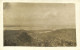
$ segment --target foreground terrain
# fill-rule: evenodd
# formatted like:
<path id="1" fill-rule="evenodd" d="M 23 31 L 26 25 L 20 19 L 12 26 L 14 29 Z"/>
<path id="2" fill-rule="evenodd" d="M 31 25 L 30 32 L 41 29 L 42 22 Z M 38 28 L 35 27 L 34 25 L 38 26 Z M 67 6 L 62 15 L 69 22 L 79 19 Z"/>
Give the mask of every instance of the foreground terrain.
<path id="1" fill-rule="evenodd" d="M 74 29 L 60 29 L 58 30 L 54 30 L 56 31 L 50 30 L 4 30 L 4 46 L 40 46 L 43 47 L 41 46 L 46 47 L 50 47 L 63 46 L 76 46 L 76 30 Z"/>

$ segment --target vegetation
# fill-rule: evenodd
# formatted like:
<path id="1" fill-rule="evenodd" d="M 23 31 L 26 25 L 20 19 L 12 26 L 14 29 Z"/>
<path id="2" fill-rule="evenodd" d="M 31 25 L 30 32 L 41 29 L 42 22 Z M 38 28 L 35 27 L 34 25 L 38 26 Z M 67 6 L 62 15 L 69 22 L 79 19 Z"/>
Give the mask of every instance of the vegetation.
<path id="1" fill-rule="evenodd" d="M 62 32 L 61 31 L 58 31 L 57 33 L 52 31 L 51 32 L 47 32 L 47 33 L 39 33 L 39 31 L 36 30 L 36 31 L 32 31 L 30 30 L 30 31 L 25 31 L 25 30 L 6 30 L 4 31 L 4 46 L 41 46 L 41 47 L 56 47 L 56 46 L 76 46 L 76 40 L 75 39 L 73 39 L 71 37 L 66 37 L 66 38 L 64 38 L 62 36 L 59 36 L 59 35 L 61 33 L 62 35 L 64 35 L 63 31 Z M 73 34 L 70 35 L 71 31 L 69 31 L 70 33 L 69 34 L 70 36 L 72 35 L 73 36 L 73 34 L 75 34 L 75 33 L 73 33 L 74 31 L 72 31 Z M 67 41 L 66 38 L 70 38 Z M 59 33 L 58 36 L 56 34 Z M 41 31 L 40 32 L 41 32 Z M 42 32 L 43 32 L 43 31 Z M 65 32 L 65 31 L 64 31 Z M 55 33 L 56 33 L 56 34 Z M 67 33 L 68 34 L 68 33 Z M 75 36 L 76 36 L 76 35 Z M 72 39 L 72 40 L 71 39 Z"/>

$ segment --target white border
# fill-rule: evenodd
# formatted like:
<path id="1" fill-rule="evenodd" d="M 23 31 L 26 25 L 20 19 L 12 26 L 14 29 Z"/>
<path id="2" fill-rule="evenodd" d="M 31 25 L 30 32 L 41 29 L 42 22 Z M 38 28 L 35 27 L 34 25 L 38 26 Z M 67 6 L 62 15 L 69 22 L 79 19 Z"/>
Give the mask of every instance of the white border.
<path id="1" fill-rule="evenodd" d="M 3 2 L 39 2 L 43 3 L 41 2 L 53 3 L 65 3 L 63 2 L 68 3 L 75 3 L 77 1 L 75 0 L 3 0 Z"/>
<path id="2" fill-rule="evenodd" d="M 79 46 L 80 48 L 80 30 L 79 32 L 80 28 L 80 3 L 79 5 L 80 1 L 78 0 L 3 0 L 2 2 L 1 0 L 0 7 L 0 50 L 80 50 Z M 27 47 L 25 46 L 26 47 L 22 46 L 8 47 L 4 47 L 3 44 L 3 2 L 28 2 L 33 3 L 31 2 L 38 3 L 75 3 L 76 7 L 76 34 L 77 46 L 75 47 Z"/>

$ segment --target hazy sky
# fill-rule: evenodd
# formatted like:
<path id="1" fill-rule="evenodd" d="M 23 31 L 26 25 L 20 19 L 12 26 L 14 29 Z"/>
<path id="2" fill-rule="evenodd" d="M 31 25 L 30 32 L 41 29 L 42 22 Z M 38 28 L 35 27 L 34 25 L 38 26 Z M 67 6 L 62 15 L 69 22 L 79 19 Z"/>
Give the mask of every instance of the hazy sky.
<path id="1" fill-rule="evenodd" d="M 3 13 L 4 17 L 4 25 L 12 25 L 16 26 L 14 25 L 27 26 L 51 26 L 58 25 L 61 26 L 59 25 L 63 26 L 70 25 L 68 26 L 74 27 L 75 25 L 75 5 L 73 4 L 68 4 L 70 3 L 65 4 L 55 3 L 4 3 L 4 12 L 3 10 L 4 14 Z"/>

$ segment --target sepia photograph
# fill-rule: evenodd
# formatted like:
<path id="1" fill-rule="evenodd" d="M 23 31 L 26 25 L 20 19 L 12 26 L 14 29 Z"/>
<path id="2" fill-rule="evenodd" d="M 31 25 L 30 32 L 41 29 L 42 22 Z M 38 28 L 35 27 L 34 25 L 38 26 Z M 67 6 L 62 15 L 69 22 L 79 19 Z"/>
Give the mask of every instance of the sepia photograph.
<path id="1" fill-rule="evenodd" d="M 75 4 L 73 3 L 26 3 L 20 2 L 22 3 L 15 2 L 11 3 L 13 2 L 4 2 L 3 5 L 3 42 L 4 44 L 2 45 L 7 46 L 19 46 L 34 47 L 76 47 L 77 43 L 76 42 L 76 21 L 75 17 L 76 19 L 75 14 Z"/>

